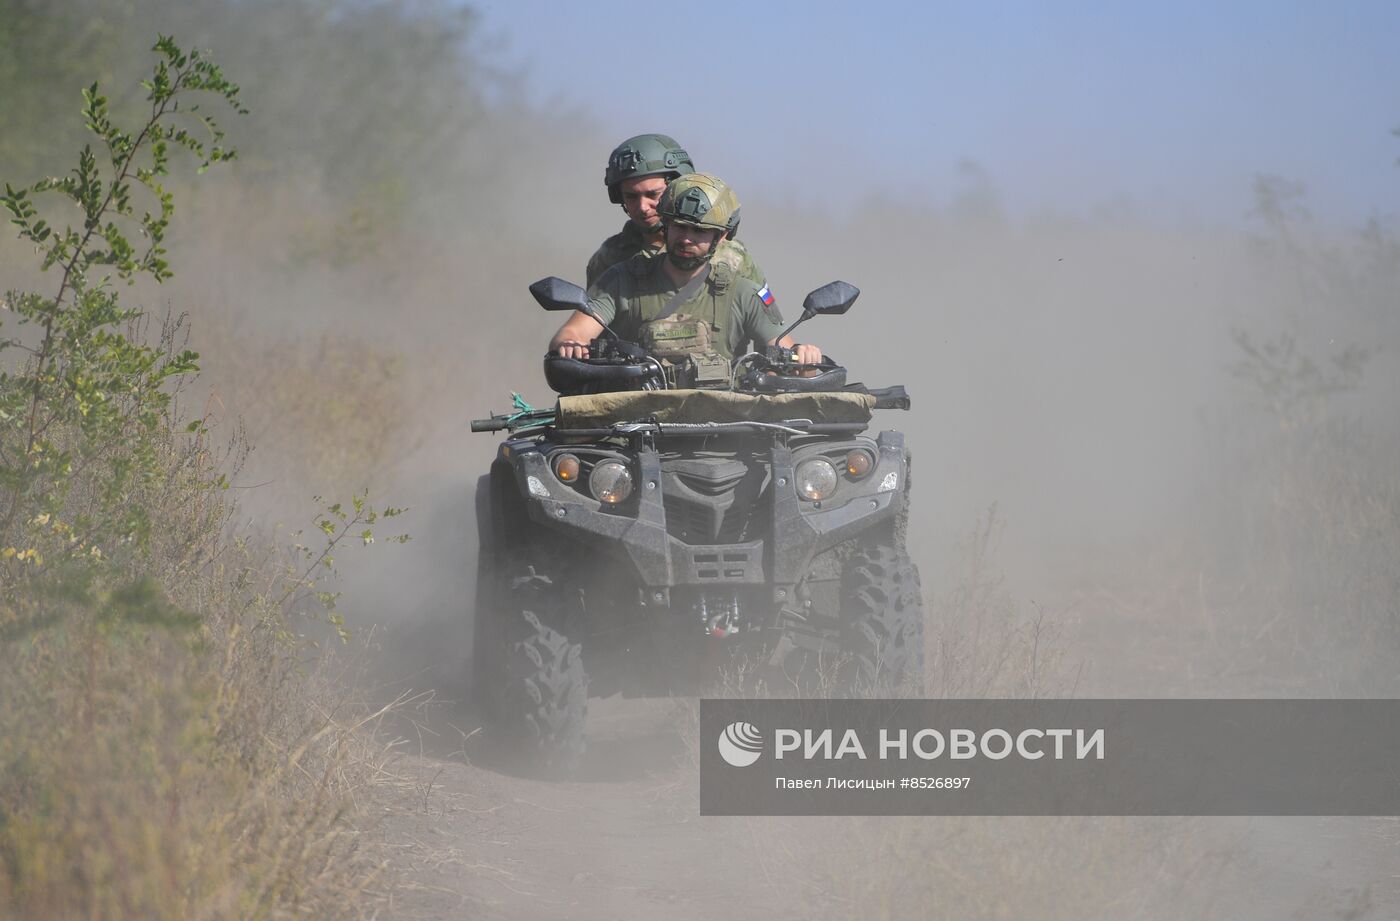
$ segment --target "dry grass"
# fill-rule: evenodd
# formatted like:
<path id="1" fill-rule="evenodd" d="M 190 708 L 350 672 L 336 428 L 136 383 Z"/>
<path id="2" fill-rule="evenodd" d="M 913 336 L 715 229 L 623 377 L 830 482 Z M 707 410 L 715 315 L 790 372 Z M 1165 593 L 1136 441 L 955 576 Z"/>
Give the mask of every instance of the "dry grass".
<path id="1" fill-rule="evenodd" d="M 1082 665 L 1071 658 L 1064 640 L 1064 616 L 1034 604 L 1027 613 L 1007 591 L 997 555 L 1005 523 L 992 505 L 957 546 L 939 583 L 950 587 L 932 601 L 925 637 L 926 678 L 923 696 L 942 699 L 1031 698 L 1075 697 Z"/>
<path id="2" fill-rule="evenodd" d="M 1259 433 L 1243 447 L 1243 461 L 1226 487 L 1235 500 L 1225 505 L 1229 519 L 1218 522 L 1216 534 L 1230 543 L 1233 552 L 1212 553 L 1198 565 L 1220 589 L 1206 600 L 1212 607 L 1232 607 L 1230 629 L 1223 631 L 1222 653 L 1273 674 L 1288 676 L 1298 691 L 1325 696 L 1393 696 L 1397 691 L 1394 663 L 1400 651 L 1400 474 L 1395 467 L 1393 448 L 1338 410 Z"/>
<path id="3" fill-rule="evenodd" d="M 232 506 L 216 478 L 247 454 L 238 438 L 217 457 L 203 437 L 171 434 L 162 446 L 161 476 L 145 482 L 131 496 L 157 523 L 148 549 L 111 548 L 104 573 L 86 595 L 62 575 L 7 593 L 4 614 L 33 628 L 0 639 L 0 917 L 35 919 L 371 918 L 385 902 L 390 880 L 382 848 L 364 836 L 365 807 L 381 788 L 412 784 L 395 769 L 396 750 L 378 730 L 388 708 L 354 697 L 345 671 L 355 666 L 352 655 L 328 653 L 325 627 L 287 605 L 290 573 L 283 555 L 248 538 L 231 537 Z M 79 510 L 86 496 L 80 479 L 68 502 Z"/>
<path id="4" fill-rule="evenodd" d="M 0 904 L 23 918 L 226 918 L 312 916 L 356 917 L 362 893 L 375 883 L 380 868 L 360 850 L 354 825 L 344 820 L 355 796 L 384 771 L 388 752 L 370 742 L 364 719 L 328 707 L 314 699 L 288 705 L 315 687 L 263 625 L 242 617 L 205 625 L 188 638 L 144 630 L 106 630 L 91 622 L 35 635 L 10 654 L 4 679 L 4 822 L 0 836 L 7 872 L 0 876 Z"/>
<path id="5" fill-rule="evenodd" d="M 411 399 L 403 355 L 366 339 L 324 331 L 311 340 L 274 336 L 259 329 L 232 326 L 225 313 L 210 310 L 200 324 L 197 345 L 207 355 L 201 380 L 209 413 L 220 419 L 241 419 L 248 427 L 248 439 L 258 447 L 250 468 L 258 483 L 269 481 L 274 493 L 305 498 L 313 492 L 338 496 L 361 490 L 369 483 L 382 481 L 392 465 L 416 446 L 409 426 Z"/>
<path id="6" fill-rule="evenodd" d="M 1095 676 L 1114 694 L 1238 697 L 1391 697 L 1400 692 L 1394 663 L 1400 652 L 1400 479 L 1395 464 L 1395 433 L 1366 424 L 1331 393 L 1316 393 L 1300 398 L 1224 408 L 1210 425 L 1212 440 L 1209 473 L 1194 501 L 1181 509 L 1181 525 L 1116 554 L 1077 578 L 1075 587 L 1087 616 L 1094 618 L 1106 673 Z M 1278 370 L 1284 381 L 1301 371 Z"/>

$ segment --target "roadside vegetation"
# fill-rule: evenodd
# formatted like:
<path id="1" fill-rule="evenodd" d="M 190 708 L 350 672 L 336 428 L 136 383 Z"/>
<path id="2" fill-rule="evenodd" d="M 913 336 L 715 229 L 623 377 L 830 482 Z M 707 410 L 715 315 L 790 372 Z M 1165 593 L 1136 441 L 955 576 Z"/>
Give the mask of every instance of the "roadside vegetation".
<path id="1" fill-rule="evenodd" d="M 1122 549 L 1080 579 L 1080 606 L 1105 632 L 1099 644 L 1108 693 L 1184 696 L 1393 697 L 1400 691 L 1394 664 L 1400 653 L 1400 430 L 1395 401 L 1400 382 L 1400 244 L 1394 223 L 1377 218 L 1349 231 L 1323 227 L 1309 215 L 1303 187 L 1276 177 L 1258 177 L 1245 262 L 1254 277 L 1228 294 L 1222 360 L 1212 370 L 1221 382 L 1211 403 L 1197 411 L 1200 452 L 1192 493 L 1151 539 Z M 1114 644 L 1135 650 L 1133 657 L 1108 657 Z"/>
<path id="2" fill-rule="evenodd" d="M 1004 528 L 994 509 L 962 542 L 957 562 L 927 584 L 946 587 L 930 598 L 928 696 L 972 697 L 1111 696 L 1267 697 L 1393 697 L 1400 644 L 1400 435 L 1394 414 L 1400 334 L 1400 238 L 1378 221 L 1350 233 L 1319 228 L 1306 213 L 1302 187 L 1264 176 L 1257 184 L 1247 302 L 1233 304 L 1214 402 L 1197 417 L 1203 438 L 1194 495 L 1148 539 L 1117 548 L 1072 573 L 1061 607 L 1042 610 L 1006 588 L 996 546 Z M 1311 843 L 1323 829 L 1357 850 L 1337 862 L 1366 867 L 1368 846 L 1393 849 L 1397 835 L 1390 819 L 1261 819 L 1250 825 L 1223 818 L 924 818 L 747 819 L 768 884 L 813 917 L 901 918 L 911 913 L 993 919 L 1115 917 L 1252 917 L 1259 869 L 1250 834 L 1289 835 Z M 1394 897 L 1382 878 L 1360 871 L 1298 882 L 1313 901 L 1297 909 L 1319 918 L 1360 918 Z"/>
<path id="3" fill-rule="evenodd" d="M 38 254 L 47 290 L 7 292 L 0 376 L 0 916 L 30 919 L 358 917 L 379 883 L 383 863 L 359 845 L 352 808 L 361 790 L 385 778 L 389 752 L 370 731 L 380 714 L 352 704 L 325 674 L 322 647 L 346 636 L 328 583 L 341 545 L 373 541 L 375 526 L 399 509 L 374 510 L 363 498 L 326 508 L 296 546 L 281 552 L 233 530 L 229 481 L 247 450 L 235 433 L 214 430 L 181 403 L 199 363 L 181 317 L 158 321 L 126 300 L 138 278 L 163 283 L 173 272 L 165 247 L 175 205 L 165 177 L 191 161 L 201 172 L 233 158 L 217 119 L 243 113 L 238 89 L 207 56 L 160 38 L 141 119 L 120 121 L 96 82 L 83 91 L 83 121 L 90 136 L 71 171 L 5 191 L 3 203 L 19 235 Z"/>
<path id="4" fill-rule="evenodd" d="M 1307 213 L 1302 188 L 1276 179 L 1261 178 L 1256 187 L 1259 255 L 1290 287 L 1272 322 L 1233 330 L 1237 358 L 1228 368 L 1236 388 L 1232 416 L 1214 421 L 1221 476 L 1206 501 L 1207 557 L 1196 562 L 1207 579 L 1208 626 L 1215 635 L 1213 658 L 1227 657 L 1236 670 L 1291 677 L 1284 693 L 1311 696 L 1391 697 L 1400 692 L 1394 665 L 1400 654 L 1400 465 L 1400 426 L 1396 425 L 1397 363 L 1400 352 L 1400 237 L 1377 220 L 1341 238 L 1319 231 Z"/>

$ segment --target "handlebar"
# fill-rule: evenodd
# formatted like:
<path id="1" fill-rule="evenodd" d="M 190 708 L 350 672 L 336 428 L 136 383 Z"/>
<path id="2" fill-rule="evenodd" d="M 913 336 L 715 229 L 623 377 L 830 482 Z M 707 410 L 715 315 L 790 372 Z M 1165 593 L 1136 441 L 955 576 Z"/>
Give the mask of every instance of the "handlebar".
<path id="1" fill-rule="evenodd" d="M 561 357 L 557 352 L 547 353 L 544 360 L 545 380 L 555 392 L 565 395 L 640 388 L 646 389 L 664 387 L 665 379 L 661 366 L 655 359 L 638 349 L 634 354 L 630 351 L 605 353 L 592 352 L 590 358 L 582 359 Z"/>
<path id="2" fill-rule="evenodd" d="M 761 352 L 751 352 L 741 357 L 734 365 L 733 386 L 735 390 L 758 394 L 805 393 L 855 391 L 876 395 L 876 408 L 908 409 L 910 401 L 902 387 L 872 389 L 860 384 L 847 384 L 847 371 L 828 355 L 815 365 L 796 362 L 794 350 L 778 346 L 768 346 Z M 551 388 L 563 395 L 642 389 L 664 389 L 668 386 L 665 372 L 657 359 L 633 344 L 594 340 L 592 357 L 586 359 L 564 358 L 556 352 L 547 353 L 544 362 L 545 377 Z M 496 431 L 508 426 L 496 420 L 479 420 L 472 425 L 472 431 Z"/>

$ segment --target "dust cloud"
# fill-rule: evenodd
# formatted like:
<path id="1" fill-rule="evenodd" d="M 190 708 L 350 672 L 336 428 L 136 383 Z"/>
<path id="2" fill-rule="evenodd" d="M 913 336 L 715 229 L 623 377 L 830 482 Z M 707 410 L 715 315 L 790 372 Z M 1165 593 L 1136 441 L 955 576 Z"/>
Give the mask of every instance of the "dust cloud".
<path id="1" fill-rule="evenodd" d="M 1400 250 L 1393 226 L 1321 229 L 1306 217 L 1306 191 L 1276 177 L 1258 179 L 1255 211 L 1235 227 L 1167 224 L 1127 207 L 1079 214 L 1023 214 L 998 198 L 995 179 L 968 163 L 939 200 L 871 202 L 841 217 L 739 187 L 745 240 L 790 318 L 808 290 L 839 277 L 863 290 L 847 316 L 815 319 L 799 330 L 872 386 L 907 385 L 914 409 L 876 419 L 906 432 L 915 457 L 912 544 L 941 631 L 957 632 L 959 611 L 933 601 L 957 594 L 959 543 L 995 504 L 1008 625 L 1038 611 L 1058 620 L 1073 693 L 1111 696 L 1392 694 L 1400 598 L 1400 487 L 1396 484 Z M 224 175 L 178 185 L 173 280 L 147 303 L 190 313 L 204 372 L 191 410 L 246 424 L 254 450 L 236 482 L 250 527 L 282 534 L 309 523 L 315 494 L 337 499 L 368 486 L 372 501 L 412 508 L 402 523 L 412 542 L 341 555 L 347 613 L 361 630 L 379 624 L 381 688 L 434 688 L 451 700 L 465 694 L 475 547 L 472 491 L 496 450 L 493 436 L 468 434 L 467 421 L 507 407 L 513 390 L 537 406 L 551 401 L 538 364 L 558 318 L 535 307 L 525 286 L 548 274 L 581 281 L 586 257 L 623 222 L 600 180 L 612 144 L 583 113 L 526 108 L 454 4 L 134 3 L 113 14 L 76 1 L 54 6 L 102 33 L 97 63 L 114 80 L 145 65 L 142 52 L 159 28 L 213 49 L 254 114 L 228 125 L 242 156 Z M 1207 874 L 1200 851 L 1237 832 L 1123 823 L 1018 823 L 959 823 L 982 878 L 1002 886 L 1078 873 L 1096 879 L 1104 898 L 1072 903 L 1088 915 L 1126 904 L 1113 874 L 1164 865 Z M 900 823 L 897 836 L 908 879 L 951 881 L 957 869 L 929 859 L 924 830 Z M 861 874 L 844 896 L 904 917 L 902 898 L 931 897 L 924 883 L 874 892 L 882 876 Z M 1395 899 L 1362 872 L 1296 897 Z M 1244 844 L 1238 876 L 1201 878 L 1206 889 L 1295 873 L 1253 865 L 1269 848 Z M 755 832 L 775 856 L 765 872 L 789 873 L 803 852 L 776 848 L 786 826 L 773 822 Z M 840 877 L 834 849 L 814 856 L 805 899 Z M 1010 917 L 1024 895 L 961 902 L 973 917 Z M 703 133 L 682 138 L 702 168 L 724 175 L 726 164 L 706 160 Z M 589 792 L 571 785 L 542 794 L 561 809 Z M 1044 855 L 1078 835 L 1078 867 Z M 1354 835 L 1328 853 L 1369 866 Z M 19 151 L 0 164 L 5 180 L 32 166 Z M 577 815 L 553 830 L 583 847 Z M 1284 832 L 1245 829 L 1241 836 L 1315 835 L 1313 828 Z M 1152 916 L 1172 916 L 1171 901 L 1136 906 Z M 510 799 L 509 778 L 483 781 Z M 870 826 L 835 829 L 865 842 Z M 60 97 L 72 112 L 79 80 Z M 5 266 L 25 259 L 6 243 Z M 640 119 L 636 131 L 674 129 Z M 662 745 L 656 769 L 676 753 Z"/>

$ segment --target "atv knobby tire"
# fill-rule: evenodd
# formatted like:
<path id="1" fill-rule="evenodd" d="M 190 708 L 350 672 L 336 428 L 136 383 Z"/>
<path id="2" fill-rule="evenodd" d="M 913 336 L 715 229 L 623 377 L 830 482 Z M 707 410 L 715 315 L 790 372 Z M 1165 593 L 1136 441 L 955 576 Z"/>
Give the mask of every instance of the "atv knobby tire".
<path id="1" fill-rule="evenodd" d="M 510 510 L 493 507 L 491 477 L 483 477 L 477 484 L 476 507 L 479 530 L 479 547 L 473 659 L 474 695 L 482 704 L 492 737 L 529 771 L 559 774 L 574 770 L 584 753 L 587 709 L 587 679 L 578 642 L 571 642 L 568 632 L 578 629 L 571 607 L 567 578 L 556 581 L 518 558 L 521 545 L 510 542 L 501 520 L 510 517 Z"/>
<path id="2" fill-rule="evenodd" d="M 923 690 L 923 603 L 918 570 L 903 549 L 884 545 L 861 548 L 847 560 L 842 582 L 842 648 L 849 660 L 852 688 L 858 692 L 885 694 L 901 690 L 921 695 Z"/>
<path id="3" fill-rule="evenodd" d="M 586 748 L 587 680 L 581 656 L 581 646 L 540 620 L 533 611 L 526 610 L 517 613 L 520 638 L 510 644 L 504 664 L 497 717 L 526 760 L 546 772 L 569 772 L 577 767 Z"/>

